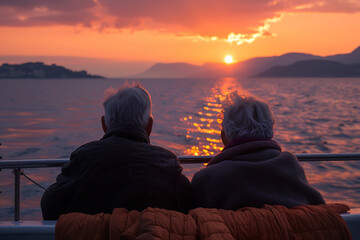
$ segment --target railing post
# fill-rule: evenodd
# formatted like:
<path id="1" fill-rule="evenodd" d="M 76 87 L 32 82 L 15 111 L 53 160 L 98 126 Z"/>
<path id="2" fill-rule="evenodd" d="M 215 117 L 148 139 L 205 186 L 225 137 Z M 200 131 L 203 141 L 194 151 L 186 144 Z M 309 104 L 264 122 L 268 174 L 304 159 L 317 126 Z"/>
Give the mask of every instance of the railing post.
<path id="1" fill-rule="evenodd" d="M 1 161 L 2 157 L 0 154 L 0 159 Z M 0 173 L 2 169 L 0 167 Z M 3 143 L 0 143 L 0 147 L 2 144 Z M 1 191 L 0 191 L 1 194 L 3 192 Z"/>
<path id="2" fill-rule="evenodd" d="M 14 194 L 14 221 L 19 221 L 20 219 L 20 184 L 21 168 L 14 168 L 15 181 Z"/>

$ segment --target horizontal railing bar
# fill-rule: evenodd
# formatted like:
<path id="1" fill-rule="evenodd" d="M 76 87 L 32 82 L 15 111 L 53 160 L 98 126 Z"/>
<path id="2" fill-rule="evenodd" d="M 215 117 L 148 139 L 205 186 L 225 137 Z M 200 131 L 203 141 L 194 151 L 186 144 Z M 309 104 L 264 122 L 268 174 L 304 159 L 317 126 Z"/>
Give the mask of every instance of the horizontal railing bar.
<path id="1" fill-rule="evenodd" d="M 38 159 L 18 160 L 0 160 L 0 168 L 5 169 L 11 169 L 20 167 L 21 168 L 39 168 L 56 167 L 60 167 L 69 162 L 69 158 L 64 158 L 60 159 Z"/>
<path id="2" fill-rule="evenodd" d="M 202 164 L 207 163 L 211 160 L 210 159 L 214 157 L 214 155 L 211 155 L 207 156 L 178 156 L 179 160 L 181 164 Z"/>
<path id="3" fill-rule="evenodd" d="M 334 153 L 330 154 L 296 154 L 296 155 L 300 162 L 301 161 L 359 161 L 360 159 L 360 153 Z"/>
<path id="4" fill-rule="evenodd" d="M 69 162 L 69 158 L 64 158 L 60 159 L 40 159 L 18 160 L 0 160 L 0 168 L 3 169 L 26 168 L 39 168 L 56 167 L 60 167 Z M 305 162 L 318 161 L 360 161 L 360 153 L 341 153 L 337 154 L 296 154 L 297 158 L 301 161 Z M 206 163 L 214 156 L 179 156 L 178 158 L 182 164 L 201 164 Z"/>

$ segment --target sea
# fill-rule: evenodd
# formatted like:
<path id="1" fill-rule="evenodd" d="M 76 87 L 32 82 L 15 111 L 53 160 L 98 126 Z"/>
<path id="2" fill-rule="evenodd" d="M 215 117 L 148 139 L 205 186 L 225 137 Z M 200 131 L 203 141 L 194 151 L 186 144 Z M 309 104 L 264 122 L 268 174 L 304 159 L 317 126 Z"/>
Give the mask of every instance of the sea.
<path id="1" fill-rule="evenodd" d="M 240 94 L 253 96 L 267 102 L 272 108 L 276 118 L 274 139 L 279 143 L 283 150 L 296 154 L 307 153 L 360 153 L 360 78 L 215 78 L 213 79 L 138 79 L 134 80 L 122 79 L 0 79 L 0 154 L 3 160 L 30 159 L 69 158 L 71 152 L 84 143 L 100 139 L 103 135 L 100 119 L 104 113 L 102 103 L 111 89 L 117 89 L 127 82 L 135 81 L 140 83 L 148 90 L 152 97 L 154 122 L 151 143 L 171 150 L 179 156 L 191 155 L 196 156 L 219 154 L 223 146 L 220 137 L 220 128 L 218 117 L 221 110 L 221 103 L 229 92 L 236 91 Z M 322 193 L 327 202 L 338 202 L 347 204 L 352 208 L 360 208 L 360 162 L 353 161 L 339 162 L 302 162 L 309 182 Z M 40 200 L 44 190 L 22 176 L 21 181 L 21 220 L 41 220 Z M 14 208 L 14 176 L 11 170 L 3 169 L 0 173 L 0 220 L 12 220 Z M 60 170 L 59 168 L 44 168 L 42 169 L 24 169 L 24 174 L 46 188 L 53 183 Z M 183 172 L 190 180 L 195 172 L 205 167 L 203 164 L 186 165 Z"/>

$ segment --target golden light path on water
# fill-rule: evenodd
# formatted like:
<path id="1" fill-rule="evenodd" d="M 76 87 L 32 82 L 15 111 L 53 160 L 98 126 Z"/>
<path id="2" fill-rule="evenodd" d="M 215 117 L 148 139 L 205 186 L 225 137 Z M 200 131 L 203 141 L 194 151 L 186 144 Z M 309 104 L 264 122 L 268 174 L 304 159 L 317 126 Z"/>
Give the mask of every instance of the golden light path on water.
<path id="1" fill-rule="evenodd" d="M 201 111 L 181 118 L 180 121 L 187 125 L 187 132 L 186 139 L 190 140 L 194 140 L 195 143 L 189 147 L 184 151 L 184 155 L 191 155 L 196 156 L 205 155 L 215 155 L 223 149 L 223 145 L 220 138 L 221 128 L 221 119 L 218 118 L 222 110 L 221 105 L 222 102 L 230 92 L 237 91 L 241 95 L 250 95 L 236 83 L 236 79 L 232 78 L 223 78 L 222 81 L 217 81 L 216 85 L 214 85 L 208 95 L 203 98 L 203 105 Z"/>

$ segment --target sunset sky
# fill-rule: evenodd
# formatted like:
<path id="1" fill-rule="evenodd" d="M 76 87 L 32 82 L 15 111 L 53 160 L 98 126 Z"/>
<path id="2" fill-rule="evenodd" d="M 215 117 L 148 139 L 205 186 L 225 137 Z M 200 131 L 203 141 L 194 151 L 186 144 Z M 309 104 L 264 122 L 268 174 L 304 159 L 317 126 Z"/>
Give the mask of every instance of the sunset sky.
<path id="1" fill-rule="evenodd" d="M 18 63 L 31 60 L 36 60 L 59 64 L 75 68 L 84 68 L 89 72 L 113 77 L 141 72 L 156 62 L 185 62 L 198 65 L 208 62 L 224 62 L 225 56 L 231 55 L 235 61 L 241 61 L 252 57 L 280 55 L 289 52 L 301 52 L 319 55 L 327 55 L 350 52 L 360 45 L 360 0 L 330 0 L 326 1 L 316 0 L 255 0 L 251 1 L 239 0 L 130 0 L 0 0 L 0 62 Z"/>

